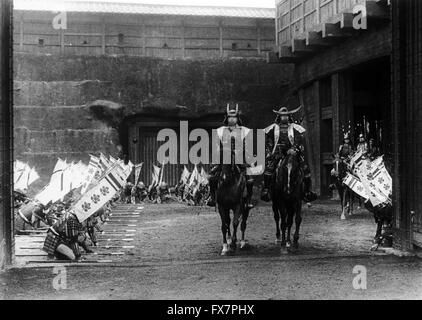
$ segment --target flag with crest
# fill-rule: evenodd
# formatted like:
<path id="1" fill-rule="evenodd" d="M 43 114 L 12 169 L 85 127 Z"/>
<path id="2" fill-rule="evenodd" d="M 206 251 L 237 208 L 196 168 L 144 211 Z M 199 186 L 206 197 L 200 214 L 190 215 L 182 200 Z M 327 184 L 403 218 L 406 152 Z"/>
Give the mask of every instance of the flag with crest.
<path id="1" fill-rule="evenodd" d="M 113 198 L 114 195 L 122 189 L 126 182 L 127 176 L 125 176 L 125 171 L 117 162 L 111 166 L 98 182 L 97 185 L 92 188 L 81 197 L 71 208 L 81 223 L 91 216 Z"/>

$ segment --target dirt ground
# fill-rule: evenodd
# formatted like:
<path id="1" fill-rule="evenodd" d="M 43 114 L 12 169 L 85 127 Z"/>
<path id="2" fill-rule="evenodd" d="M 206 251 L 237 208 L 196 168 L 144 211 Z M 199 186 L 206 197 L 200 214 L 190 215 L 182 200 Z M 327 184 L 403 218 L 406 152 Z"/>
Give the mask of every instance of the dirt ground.
<path id="1" fill-rule="evenodd" d="M 58 272 L 53 267 L 27 268 L 16 268 L 0 274 L 0 298 L 7 299 L 312 299 L 422 299 L 422 264 L 420 258 L 399 258 L 369 251 L 375 230 L 375 225 L 370 212 L 360 210 L 344 221 L 340 220 L 338 203 L 330 201 L 320 201 L 313 204 L 311 208 L 304 206 L 299 251 L 293 254 L 288 254 L 275 244 L 275 226 L 270 205 L 261 204 L 251 211 L 247 229 L 248 247 L 229 256 L 220 256 L 222 242 L 219 215 L 213 209 L 207 208 L 190 207 L 176 203 L 155 205 L 149 204 L 142 205 L 142 211 L 136 220 L 135 232 L 131 243 L 134 247 L 123 255 L 114 257 L 112 264 L 85 265 L 76 264 L 66 268 L 66 289 L 56 291 L 54 284 Z M 353 269 L 358 264 L 367 269 L 367 290 L 354 290 L 352 283 L 355 276 Z M 125 211 L 124 206 L 119 208 L 120 213 Z"/>

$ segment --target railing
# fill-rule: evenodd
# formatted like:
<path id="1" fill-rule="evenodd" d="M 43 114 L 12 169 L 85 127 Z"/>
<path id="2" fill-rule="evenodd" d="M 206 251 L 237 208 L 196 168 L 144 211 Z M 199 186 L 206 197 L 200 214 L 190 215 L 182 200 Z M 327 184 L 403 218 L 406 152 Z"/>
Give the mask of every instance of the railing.
<path id="1" fill-rule="evenodd" d="M 306 31 L 314 30 L 314 28 L 322 23 L 329 22 L 331 18 L 341 13 L 349 11 L 357 4 L 363 4 L 368 0 L 279 0 L 276 6 L 276 44 L 281 45 L 289 42 L 294 38 L 303 38 Z"/>

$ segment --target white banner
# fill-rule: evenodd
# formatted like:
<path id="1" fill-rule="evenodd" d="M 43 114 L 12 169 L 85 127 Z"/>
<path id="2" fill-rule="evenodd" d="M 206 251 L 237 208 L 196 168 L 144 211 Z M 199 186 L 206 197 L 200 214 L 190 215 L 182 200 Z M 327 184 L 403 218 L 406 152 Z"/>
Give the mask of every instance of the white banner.
<path id="1" fill-rule="evenodd" d="M 349 173 L 348 172 L 344 180 L 343 179 L 343 183 L 360 196 L 365 199 L 368 199 L 369 197 L 368 193 L 366 189 L 359 179 L 358 179 Z"/>
<path id="2" fill-rule="evenodd" d="M 55 198 L 57 194 L 61 189 L 63 176 L 63 172 L 68 165 L 67 165 L 66 161 L 62 160 L 59 158 L 56 164 L 49 182 L 35 197 L 35 200 L 39 201 L 41 204 L 46 205 Z"/>
<path id="3" fill-rule="evenodd" d="M 190 174 L 190 173 L 186 166 L 184 166 L 183 172 L 182 172 L 180 180 L 181 183 L 186 184 L 188 181 Z"/>

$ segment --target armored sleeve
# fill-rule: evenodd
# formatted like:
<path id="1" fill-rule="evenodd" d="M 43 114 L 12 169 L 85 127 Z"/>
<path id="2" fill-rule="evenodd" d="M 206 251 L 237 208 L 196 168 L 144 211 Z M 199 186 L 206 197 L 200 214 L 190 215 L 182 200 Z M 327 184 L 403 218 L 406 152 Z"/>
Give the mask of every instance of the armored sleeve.
<path id="1" fill-rule="evenodd" d="M 265 139 L 265 152 L 267 156 L 272 153 L 272 151 L 274 147 L 274 129 L 271 129 L 267 134 L 266 132 Z"/>

